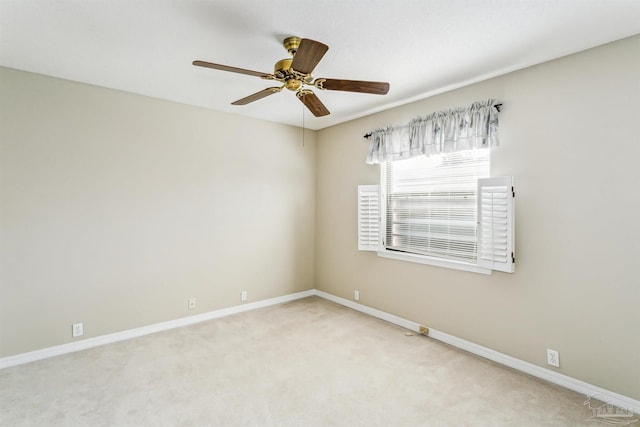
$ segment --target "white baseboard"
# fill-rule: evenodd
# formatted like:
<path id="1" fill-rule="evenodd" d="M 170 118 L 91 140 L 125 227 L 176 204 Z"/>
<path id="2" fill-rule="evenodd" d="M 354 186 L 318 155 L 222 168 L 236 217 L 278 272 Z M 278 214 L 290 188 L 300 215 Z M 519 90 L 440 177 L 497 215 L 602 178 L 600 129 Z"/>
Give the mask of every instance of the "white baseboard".
<path id="1" fill-rule="evenodd" d="M 0 358 L 0 369 L 6 368 L 48 358 L 83 350 L 112 343 L 155 333 L 235 314 L 282 303 L 315 295 L 315 289 L 296 293 L 250 303 L 244 304 L 187 317 L 177 319 L 128 330 L 82 340 L 7 357 Z"/>
<path id="2" fill-rule="evenodd" d="M 383 311 L 360 304 L 316 289 L 310 290 L 240 305 L 124 331 L 82 340 L 17 355 L 0 358 L 0 369 L 6 368 L 61 355 L 176 328 L 299 299 L 315 295 L 355 310 L 419 333 L 420 324 Z M 507 355 L 460 338 L 429 328 L 429 337 L 493 361 L 577 392 L 624 409 L 640 414 L 640 401 L 628 397 Z"/>
<path id="3" fill-rule="evenodd" d="M 604 402 L 609 403 L 617 407 L 640 414 L 640 401 L 602 388 L 568 376 L 521 360 L 482 346 L 433 329 L 429 328 L 429 337 L 517 370 L 577 392 Z M 381 319 L 419 333 L 420 324 L 399 317 L 319 290 L 315 290 L 313 294 L 361 312 Z"/>

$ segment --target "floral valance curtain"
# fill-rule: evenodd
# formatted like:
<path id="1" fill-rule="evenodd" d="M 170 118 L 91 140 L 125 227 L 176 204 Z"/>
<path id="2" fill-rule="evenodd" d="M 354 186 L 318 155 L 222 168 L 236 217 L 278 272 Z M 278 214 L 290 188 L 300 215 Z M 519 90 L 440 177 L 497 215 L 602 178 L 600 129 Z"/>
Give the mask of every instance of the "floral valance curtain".
<path id="1" fill-rule="evenodd" d="M 497 101 L 490 99 L 485 101 L 477 102 L 468 107 L 454 109 L 433 113 L 425 117 L 414 118 L 408 125 L 382 128 L 371 132 L 367 161 L 368 165 L 393 160 L 406 159 L 423 155 L 428 156 L 435 154 L 453 152 L 477 148 L 498 146 L 498 111 L 496 107 Z"/>

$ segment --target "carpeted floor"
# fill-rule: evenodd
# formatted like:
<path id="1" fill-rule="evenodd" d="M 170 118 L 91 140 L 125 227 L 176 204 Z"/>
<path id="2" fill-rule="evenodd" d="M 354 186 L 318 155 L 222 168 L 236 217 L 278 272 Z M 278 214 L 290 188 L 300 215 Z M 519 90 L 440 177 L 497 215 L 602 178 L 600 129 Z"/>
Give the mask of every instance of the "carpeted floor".
<path id="1" fill-rule="evenodd" d="M 595 426 L 588 419 L 592 412 L 582 404 L 586 397 L 479 358 L 425 337 L 407 333 L 404 329 L 316 297 L 304 299 L 11 368 L 0 370 L 0 426 L 424 426 Z"/>

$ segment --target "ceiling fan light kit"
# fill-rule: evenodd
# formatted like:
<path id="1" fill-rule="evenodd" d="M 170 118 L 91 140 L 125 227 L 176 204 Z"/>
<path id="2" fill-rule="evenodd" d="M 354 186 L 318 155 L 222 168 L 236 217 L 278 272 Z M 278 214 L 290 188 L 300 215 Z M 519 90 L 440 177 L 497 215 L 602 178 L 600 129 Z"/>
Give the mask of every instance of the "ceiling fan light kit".
<path id="1" fill-rule="evenodd" d="M 283 42 L 283 46 L 293 57 L 280 60 L 275 64 L 273 74 L 255 71 L 197 60 L 192 65 L 259 77 L 268 80 L 275 80 L 283 84 L 279 87 L 270 87 L 233 102 L 232 105 L 245 105 L 281 91 L 285 88 L 295 92 L 297 97 L 317 118 L 328 115 L 329 111 L 312 90 L 305 88 L 305 84 L 321 90 L 343 91 L 384 95 L 388 93 L 390 83 L 380 82 L 319 78 L 314 80 L 312 72 L 328 50 L 328 46 L 320 42 L 309 39 L 302 39 L 295 36 L 286 38 Z"/>

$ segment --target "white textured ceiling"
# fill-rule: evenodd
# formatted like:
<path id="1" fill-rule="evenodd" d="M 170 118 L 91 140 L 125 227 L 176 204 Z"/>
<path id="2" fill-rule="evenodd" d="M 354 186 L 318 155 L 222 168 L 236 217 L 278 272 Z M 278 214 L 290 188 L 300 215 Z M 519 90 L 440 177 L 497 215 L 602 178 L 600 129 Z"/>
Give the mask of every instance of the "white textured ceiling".
<path id="1" fill-rule="evenodd" d="M 640 0 L 242 0 L 0 0 L 0 66 L 23 70 L 246 116 L 299 126 L 303 124 L 309 129 L 319 129 L 454 88 L 640 33 Z M 269 86 L 273 83 L 256 77 L 191 66 L 196 59 L 270 73 L 276 61 L 288 56 L 280 41 L 291 34 L 320 41 L 331 47 L 313 73 L 317 77 L 388 81 L 391 88 L 387 96 L 331 91 L 315 91 L 331 112 L 326 118 L 316 118 L 306 111 L 292 92 L 285 91 L 245 106 L 231 106 L 231 102 Z"/>

